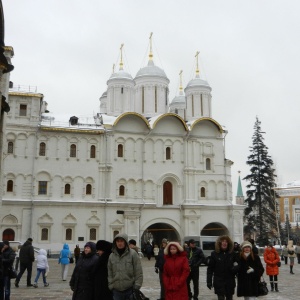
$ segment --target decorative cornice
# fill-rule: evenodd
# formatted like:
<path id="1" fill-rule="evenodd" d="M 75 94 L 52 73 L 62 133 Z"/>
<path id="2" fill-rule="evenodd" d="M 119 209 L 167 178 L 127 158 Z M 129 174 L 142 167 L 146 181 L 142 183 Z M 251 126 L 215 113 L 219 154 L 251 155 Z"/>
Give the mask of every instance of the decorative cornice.
<path id="1" fill-rule="evenodd" d="M 43 98 L 44 96 L 43 94 L 39 93 L 34 93 L 18 92 L 9 92 L 9 96 L 15 96 L 30 97 L 34 97 Z"/>
<path id="2" fill-rule="evenodd" d="M 41 130 L 46 131 L 52 131 L 57 132 L 55 131 L 65 132 L 80 133 L 97 134 L 104 134 L 105 131 L 103 130 L 96 130 L 78 129 L 72 129 L 64 128 L 46 127 L 40 127 Z"/>

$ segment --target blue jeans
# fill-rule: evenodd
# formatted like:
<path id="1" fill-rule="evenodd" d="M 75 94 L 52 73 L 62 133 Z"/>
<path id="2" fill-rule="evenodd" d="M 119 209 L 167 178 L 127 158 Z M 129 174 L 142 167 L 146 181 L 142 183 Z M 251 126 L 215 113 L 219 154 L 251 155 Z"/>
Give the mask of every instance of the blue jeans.
<path id="1" fill-rule="evenodd" d="M 0 289 L 0 293 L 1 293 L 0 299 L 10 300 L 10 296 L 11 284 L 9 276 L 4 276 L 2 280 L 2 285 Z M 4 293 L 4 297 L 5 298 L 1 298 L 1 296 L 3 297 L 3 293 Z"/>
<path id="2" fill-rule="evenodd" d="M 46 274 L 46 269 L 43 269 L 37 268 L 37 274 L 35 279 L 34 282 L 37 283 L 41 273 L 42 273 L 43 281 L 44 284 L 48 283 L 46 281 L 45 272 Z"/>
<path id="3" fill-rule="evenodd" d="M 130 296 L 133 294 L 133 290 L 134 289 L 130 288 L 124 291 L 120 291 L 113 289 L 112 291 L 113 295 L 113 299 L 116 300 L 130 300 Z"/>

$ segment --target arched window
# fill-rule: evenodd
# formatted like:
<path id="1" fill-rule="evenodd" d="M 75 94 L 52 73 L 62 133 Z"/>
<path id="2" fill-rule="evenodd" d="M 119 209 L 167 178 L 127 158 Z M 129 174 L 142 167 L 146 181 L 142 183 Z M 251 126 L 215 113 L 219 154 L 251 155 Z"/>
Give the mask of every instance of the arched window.
<path id="1" fill-rule="evenodd" d="M 206 170 L 211 170 L 211 162 L 210 158 L 206 158 Z"/>
<path id="2" fill-rule="evenodd" d="M 201 198 L 204 198 L 205 196 L 205 189 L 206 188 L 202 187 L 201 186 L 200 193 Z"/>
<path id="3" fill-rule="evenodd" d="M 171 205 L 173 204 L 172 193 L 172 183 L 168 181 L 166 181 L 165 183 L 164 181 L 163 188 L 163 204 L 166 205 Z"/>
<path id="4" fill-rule="evenodd" d="M 118 157 L 123 157 L 123 145 L 122 144 L 118 144 Z"/>
<path id="5" fill-rule="evenodd" d="M 41 240 L 43 241 L 48 240 L 48 228 L 42 228 L 41 233 Z"/>
<path id="6" fill-rule="evenodd" d="M 39 156 L 45 156 L 46 149 L 46 145 L 43 141 L 41 144 L 40 142 L 39 149 Z"/>
<path id="7" fill-rule="evenodd" d="M 119 196 L 124 196 L 125 194 L 125 188 L 122 184 L 119 188 Z"/>
<path id="8" fill-rule="evenodd" d="M 92 145 L 90 149 L 90 158 L 95 158 L 96 156 L 96 146 L 94 145 Z"/>
<path id="9" fill-rule="evenodd" d="M 74 144 L 73 143 L 70 147 L 70 157 L 76 157 L 76 145 Z"/>
<path id="10" fill-rule="evenodd" d="M 72 229 L 68 228 L 67 230 L 66 228 L 66 236 L 65 240 L 72 240 Z"/>
<path id="11" fill-rule="evenodd" d="M 14 143 L 10 141 L 9 143 L 8 141 L 8 148 L 7 153 L 9 154 L 13 154 L 14 148 Z"/>
<path id="12" fill-rule="evenodd" d="M 71 190 L 71 188 L 70 184 L 65 184 L 64 193 L 65 194 L 70 194 Z"/>
<path id="13" fill-rule="evenodd" d="M 91 184 L 87 184 L 86 187 L 86 195 L 91 195 L 92 193 L 92 185 Z"/>
<path id="14" fill-rule="evenodd" d="M 166 147 L 166 160 L 170 160 L 171 158 L 171 148 L 170 147 Z"/>
<path id="15" fill-rule="evenodd" d="M 13 192 L 13 180 L 8 180 L 7 183 L 7 192 Z"/>
<path id="16" fill-rule="evenodd" d="M 90 228 L 90 235 L 89 240 L 96 240 L 96 229 L 94 228 Z"/>

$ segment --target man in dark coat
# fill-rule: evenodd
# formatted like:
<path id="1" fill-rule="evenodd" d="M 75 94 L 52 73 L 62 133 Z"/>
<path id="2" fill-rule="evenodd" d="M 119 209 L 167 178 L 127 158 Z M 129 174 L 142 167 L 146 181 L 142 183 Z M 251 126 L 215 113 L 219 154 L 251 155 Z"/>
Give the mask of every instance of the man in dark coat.
<path id="1" fill-rule="evenodd" d="M 187 257 L 189 261 L 190 271 L 190 273 L 187 280 L 189 299 L 193 299 L 196 300 L 198 299 L 199 291 L 199 268 L 202 262 L 204 262 L 205 258 L 204 254 L 201 248 L 197 247 L 196 247 L 194 239 L 190 239 L 188 243 Z M 192 295 L 190 284 L 191 280 L 193 283 L 194 291 L 194 295 Z"/>
<path id="2" fill-rule="evenodd" d="M 28 238 L 26 242 L 21 247 L 19 256 L 20 262 L 20 271 L 16 279 L 15 283 L 15 287 L 19 287 L 19 282 L 26 269 L 27 271 L 27 287 L 29 287 L 33 286 L 31 282 L 32 270 L 32 265 L 35 259 L 34 256 L 34 249 L 32 245 L 32 238 Z"/>
<path id="3" fill-rule="evenodd" d="M 161 247 L 157 256 L 155 266 L 155 272 L 159 274 L 160 285 L 161 289 L 160 295 L 160 299 L 157 300 L 164 300 L 165 298 L 165 291 L 163 283 L 163 269 L 165 260 L 164 259 L 164 250 L 167 245 L 167 239 L 163 238 L 165 239 L 162 239 Z"/>
<path id="4" fill-rule="evenodd" d="M 2 247 L 1 251 L 2 255 L 3 275 L 3 281 L 1 289 L 0 287 L 0 294 L 1 292 L 0 300 L 4 292 L 5 299 L 10 299 L 10 294 L 11 286 L 9 274 L 9 269 L 12 268 L 16 254 L 10 246 L 8 241 L 3 241 L 4 246 Z"/>
<path id="5" fill-rule="evenodd" d="M 218 238 L 215 244 L 215 250 L 211 254 L 211 258 L 208 265 L 207 272 L 207 286 L 210 290 L 213 286 L 216 295 L 217 294 L 219 300 L 232 300 L 235 289 L 236 284 L 235 280 L 235 276 L 238 271 L 238 262 L 239 258 L 237 256 L 233 251 L 233 243 L 229 236 L 224 235 Z"/>
<path id="6" fill-rule="evenodd" d="M 94 299 L 97 300 L 101 299 L 102 300 L 113 300 L 112 292 L 109 290 L 108 285 L 108 270 L 107 266 L 109 257 L 111 253 L 112 247 L 112 243 L 109 242 L 104 240 L 99 240 L 96 244 L 96 248 L 98 256 L 98 260 L 96 264 L 95 277 L 95 292 Z"/>

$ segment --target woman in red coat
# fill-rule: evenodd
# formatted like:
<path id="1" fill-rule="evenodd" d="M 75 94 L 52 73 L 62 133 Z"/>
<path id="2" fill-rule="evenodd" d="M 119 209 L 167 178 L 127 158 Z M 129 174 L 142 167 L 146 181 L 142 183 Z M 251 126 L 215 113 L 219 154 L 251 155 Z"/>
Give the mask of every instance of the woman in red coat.
<path id="1" fill-rule="evenodd" d="M 186 252 L 185 252 L 178 242 L 171 242 L 164 248 L 165 260 L 163 274 L 163 281 L 165 289 L 165 300 L 188 300 L 188 294 L 187 285 L 186 281 L 189 275 L 190 271 Z"/>
<path id="2" fill-rule="evenodd" d="M 269 244 L 267 248 L 265 249 L 264 254 L 264 260 L 266 264 L 266 274 L 270 276 L 269 277 L 271 287 L 271 291 L 274 291 L 274 285 L 275 287 L 275 291 L 279 293 L 278 286 L 278 279 L 279 269 L 277 265 L 277 264 L 280 260 L 280 258 L 276 250 L 273 246 L 272 244 Z"/>

